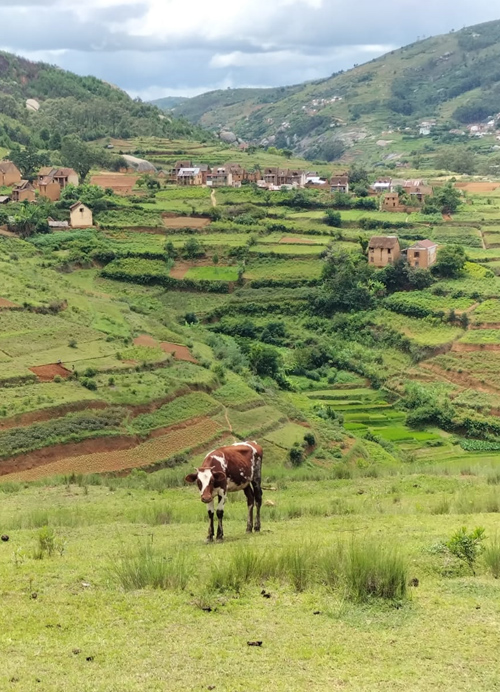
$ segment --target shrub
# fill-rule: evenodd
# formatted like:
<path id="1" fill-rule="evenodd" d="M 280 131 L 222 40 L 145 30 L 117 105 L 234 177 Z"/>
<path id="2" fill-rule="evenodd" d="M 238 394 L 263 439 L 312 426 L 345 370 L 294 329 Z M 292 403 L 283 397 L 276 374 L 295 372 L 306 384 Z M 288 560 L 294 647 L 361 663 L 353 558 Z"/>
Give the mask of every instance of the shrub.
<path id="1" fill-rule="evenodd" d="M 308 446 L 312 447 L 316 444 L 316 440 L 314 434 L 311 432 L 309 432 L 304 435 L 304 440 Z"/>
<path id="2" fill-rule="evenodd" d="M 68 346 L 72 348 L 77 348 L 77 343 L 75 339 L 70 339 L 68 343 Z"/>
<path id="3" fill-rule="evenodd" d="M 468 533 L 466 527 L 462 526 L 451 538 L 445 545 L 451 553 L 460 560 L 466 563 L 475 576 L 474 566 L 479 555 L 483 552 L 484 548 L 482 542 L 485 538 L 485 530 L 481 527 L 477 527 Z"/>
<path id="4" fill-rule="evenodd" d="M 291 449 L 290 449 L 288 454 L 290 462 L 291 462 L 292 466 L 297 467 L 302 464 L 304 459 L 303 450 L 299 443 L 295 443 Z"/>

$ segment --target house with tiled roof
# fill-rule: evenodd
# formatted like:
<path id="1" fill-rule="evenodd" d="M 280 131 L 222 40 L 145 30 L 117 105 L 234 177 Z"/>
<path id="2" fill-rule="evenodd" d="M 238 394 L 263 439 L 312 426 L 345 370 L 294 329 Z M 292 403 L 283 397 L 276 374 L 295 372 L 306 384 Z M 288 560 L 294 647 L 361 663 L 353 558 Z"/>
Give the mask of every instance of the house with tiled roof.
<path id="1" fill-rule="evenodd" d="M 438 245 L 435 242 L 427 239 L 423 240 L 419 240 L 407 249 L 407 260 L 410 265 L 416 268 L 428 268 L 436 262 Z"/>
<path id="2" fill-rule="evenodd" d="M 401 253 L 398 237 L 396 236 L 374 236 L 369 240 L 368 251 L 368 260 L 370 264 L 376 267 L 381 268 L 393 263 L 400 257 Z"/>

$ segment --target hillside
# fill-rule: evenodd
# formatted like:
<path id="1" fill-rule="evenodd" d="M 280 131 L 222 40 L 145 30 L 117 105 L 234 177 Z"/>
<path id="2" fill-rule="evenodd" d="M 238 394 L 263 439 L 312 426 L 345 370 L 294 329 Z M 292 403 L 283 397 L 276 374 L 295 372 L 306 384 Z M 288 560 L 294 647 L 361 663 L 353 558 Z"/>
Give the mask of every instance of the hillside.
<path id="1" fill-rule="evenodd" d="M 175 113 L 186 117 L 192 122 L 214 130 L 227 127 L 240 136 L 253 141 L 268 141 L 280 147 L 292 147 L 299 151 L 314 150 L 314 146 L 339 138 L 347 147 L 394 127 L 417 128 L 420 121 L 435 118 L 440 122 L 454 122 L 458 125 L 484 120 L 500 111 L 500 21 L 494 21 L 414 43 L 345 72 L 340 72 L 325 79 L 291 87 L 270 89 L 239 89 L 215 91 L 188 99 L 175 107 Z"/>
<path id="2" fill-rule="evenodd" d="M 15 142 L 25 144 L 42 133 L 65 135 L 76 133 L 88 141 L 109 136 L 123 138 L 141 135 L 206 139 L 208 135 L 186 121 L 166 115 L 154 106 L 133 99 L 117 87 L 91 76 L 82 77 L 48 64 L 32 62 L 20 57 L 0 51 L 0 145 L 9 148 Z"/>

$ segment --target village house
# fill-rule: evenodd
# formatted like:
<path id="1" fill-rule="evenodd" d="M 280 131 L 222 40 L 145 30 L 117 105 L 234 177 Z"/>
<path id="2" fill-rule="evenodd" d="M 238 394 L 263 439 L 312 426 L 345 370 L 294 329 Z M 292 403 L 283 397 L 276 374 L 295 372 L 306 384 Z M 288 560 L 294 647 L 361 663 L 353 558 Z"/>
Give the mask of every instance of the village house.
<path id="1" fill-rule="evenodd" d="M 24 201 L 35 202 L 35 189 L 29 181 L 25 180 L 21 180 L 21 182 L 13 188 L 11 195 L 12 202 L 20 202 Z"/>
<path id="2" fill-rule="evenodd" d="M 181 185 L 190 186 L 195 186 L 202 185 L 202 173 L 199 167 L 192 167 L 188 168 L 181 168 L 177 175 L 177 184 Z"/>
<path id="3" fill-rule="evenodd" d="M 70 226 L 73 228 L 87 228 L 93 226 L 93 218 L 91 209 L 81 202 L 79 201 L 70 206 Z"/>
<path id="4" fill-rule="evenodd" d="M 49 217 L 47 221 L 48 225 L 51 230 L 67 230 L 69 229 L 69 225 L 68 221 L 65 221 L 55 220 L 51 217 Z"/>
<path id="5" fill-rule="evenodd" d="M 78 174 L 71 168 L 58 168 L 44 167 L 37 173 L 37 185 L 41 196 L 53 201 L 59 200 L 61 192 L 66 186 L 70 184 L 78 186 L 79 182 Z"/>
<path id="6" fill-rule="evenodd" d="M 330 183 L 330 188 L 332 193 L 338 192 L 345 193 L 349 193 L 349 179 L 347 174 L 337 176 L 332 176 Z"/>
<path id="7" fill-rule="evenodd" d="M 305 171 L 293 169 L 283 169 L 276 167 L 269 167 L 264 169 L 263 179 L 268 186 L 279 188 L 283 186 L 304 187 L 306 182 L 306 175 Z"/>
<path id="8" fill-rule="evenodd" d="M 385 267 L 389 264 L 393 264 L 400 256 L 401 252 L 397 236 L 374 236 L 369 240 L 368 253 L 369 264 L 379 268 Z"/>
<path id="9" fill-rule="evenodd" d="M 382 199 L 381 208 L 382 211 L 400 211 L 401 205 L 400 206 L 399 195 L 397 192 L 391 192 L 384 195 Z"/>
<path id="10" fill-rule="evenodd" d="M 207 185 L 213 187 L 229 187 L 233 186 L 233 180 L 232 173 L 227 170 L 226 167 L 213 168 L 211 172 L 207 175 Z"/>
<path id="11" fill-rule="evenodd" d="M 0 186 L 10 187 L 19 183 L 20 183 L 22 178 L 19 169 L 10 161 L 6 160 L 0 162 Z"/>
<path id="12" fill-rule="evenodd" d="M 10 196 L 6 195 L 1 195 L 0 198 L 0 204 L 5 204 L 9 203 L 11 199 Z"/>
<path id="13" fill-rule="evenodd" d="M 409 181 L 403 187 L 404 192 L 411 197 L 415 199 L 418 203 L 422 204 L 428 196 L 432 196 L 433 190 L 431 186 L 421 183 L 416 185 Z"/>
<path id="14" fill-rule="evenodd" d="M 389 192 L 391 188 L 391 178 L 379 178 L 370 186 L 370 190 L 377 194 L 384 192 Z"/>
<path id="15" fill-rule="evenodd" d="M 416 268 L 428 268 L 436 262 L 437 256 L 437 244 L 433 241 L 427 239 L 418 241 L 407 249 L 407 260 L 409 265 Z"/>

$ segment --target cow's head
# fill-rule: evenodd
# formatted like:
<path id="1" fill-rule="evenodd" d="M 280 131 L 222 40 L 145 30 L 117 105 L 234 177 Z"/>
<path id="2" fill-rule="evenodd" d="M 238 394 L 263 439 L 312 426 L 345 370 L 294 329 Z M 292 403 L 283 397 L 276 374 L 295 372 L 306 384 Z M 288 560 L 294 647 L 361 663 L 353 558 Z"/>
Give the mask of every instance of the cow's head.
<path id="1" fill-rule="evenodd" d="M 185 477 L 185 481 L 192 484 L 196 482 L 199 489 L 202 502 L 207 503 L 212 502 L 214 495 L 214 490 L 219 487 L 223 487 L 226 480 L 226 474 L 222 472 L 218 472 L 210 468 L 201 468 L 190 474 Z"/>

